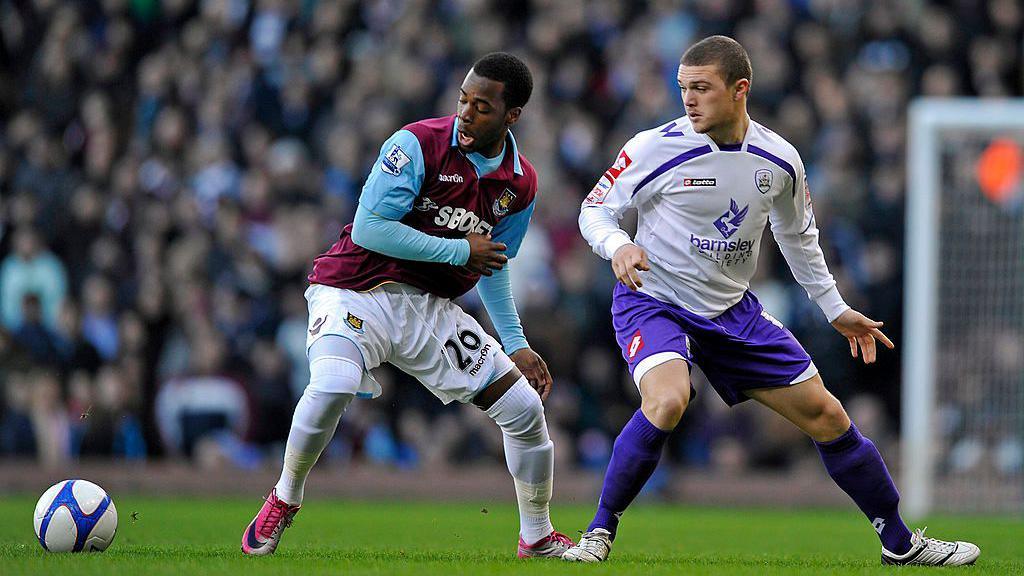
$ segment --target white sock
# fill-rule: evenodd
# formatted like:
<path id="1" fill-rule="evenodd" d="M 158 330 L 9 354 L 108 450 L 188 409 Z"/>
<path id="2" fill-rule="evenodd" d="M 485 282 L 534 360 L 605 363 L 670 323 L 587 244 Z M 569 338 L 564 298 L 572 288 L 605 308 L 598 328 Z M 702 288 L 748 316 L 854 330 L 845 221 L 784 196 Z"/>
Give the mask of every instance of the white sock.
<path id="1" fill-rule="evenodd" d="M 276 487 L 277 497 L 292 505 L 300 505 L 303 499 L 304 485 L 309 472 L 333 436 L 342 415 L 354 396 L 350 393 L 327 392 L 317 388 L 312 379 L 298 403 L 295 410 L 287 442 L 282 473 Z M 361 369 L 350 361 L 336 361 L 330 366 L 331 376 L 343 378 L 354 378 L 357 383 L 361 375 Z M 326 358 L 313 364 L 328 363 Z M 318 371 L 323 371 L 324 367 L 317 366 Z"/>
<path id="2" fill-rule="evenodd" d="M 554 447 L 548 435 L 542 405 L 538 394 L 527 382 L 525 378 L 520 378 L 508 391 L 487 410 L 487 414 L 496 421 L 503 433 L 505 455 L 508 468 L 514 480 L 520 517 L 520 535 L 527 544 L 532 544 L 549 535 L 554 529 L 550 520 L 549 505 L 552 489 Z"/>

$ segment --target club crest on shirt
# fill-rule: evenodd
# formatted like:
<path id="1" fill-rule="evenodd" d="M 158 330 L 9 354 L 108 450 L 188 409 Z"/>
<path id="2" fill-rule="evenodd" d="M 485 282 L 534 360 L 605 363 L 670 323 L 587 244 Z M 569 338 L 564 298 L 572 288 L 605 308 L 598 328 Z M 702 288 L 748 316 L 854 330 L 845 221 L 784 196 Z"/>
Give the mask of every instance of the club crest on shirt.
<path id="1" fill-rule="evenodd" d="M 516 197 L 514 193 L 509 189 L 505 188 L 501 195 L 494 201 L 493 210 L 496 217 L 501 217 L 507 214 L 512 204 Z"/>
<path id="2" fill-rule="evenodd" d="M 768 169 L 760 169 L 755 172 L 754 178 L 756 187 L 762 194 L 766 194 L 771 188 L 773 177 L 772 171 Z"/>
<path id="3" fill-rule="evenodd" d="M 736 201 L 732 199 L 730 201 L 730 207 L 727 211 L 714 221 L 714 226 L 717 228 L 724 238 L 728 239 L 739 229 L 746 217 L 749 210 L 749 204 L 740 209 Z"/>
<path id="4" fill-rule="evenodd" d="M 381 161 L 380 167 L 382 171 L 395 176 L 400 174 L 404 166 L 410 162 L 410 158 L 402 149 L 398 143 L 392 145 Z"/>
<path id="5" fill-rule="evenodd" d="M 345 321 L 350 328 L 356 332 L 361 334 L 365 332 L 363 327 L 364 323 L 363 319 L 360 318 L 354 315 L 350 312 L 348 312 Z"/>

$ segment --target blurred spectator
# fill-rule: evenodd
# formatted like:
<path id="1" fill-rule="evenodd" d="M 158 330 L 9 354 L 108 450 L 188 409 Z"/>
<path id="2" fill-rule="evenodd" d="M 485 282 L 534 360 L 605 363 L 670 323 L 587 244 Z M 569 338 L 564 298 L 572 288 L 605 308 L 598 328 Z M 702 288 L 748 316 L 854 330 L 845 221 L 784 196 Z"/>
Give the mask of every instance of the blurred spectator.
<path id="1" fill-rule="evenodd" d="M 84 395 L 79 399 L 88 402 L 86 409 L 78 414 L 79 422 L 75 424 L 78 440 L 77 453 L 82 456 L 113 456 L 128 459 L 140 459 L 146 457 L 146 448 L 138 411 L 138 391 L 133 388 L 121 367 L 106 364 L 98 373 L 94 385 L 86 376 L 79 385 L 89 388 L 79 393 Z"/>
<path id="2" fill-rule="evenodd" d="M 24 296 L 21 325 L 15 330 L 13 335 L 15 343 L 25 349 L 33 361 L 41 365 L 56 366 L 59 360 L 58 343 L 58 336 L 43 324 L 42 313 L 39 297 L 32 292 Z"/>
<path id="3" fill-rule="evenodd" d="M 34 457 L 40 454 L 37 448 L 36 439 L 31 417 L 30 396 L 31 391 L 30 386 L 26 380 L 26 373 L 13 371 L 5 374 L 5 386 L 4 411 L 0 418 L 0 453 L 7 457 Z"/>
<path id="4" fill-rule="evenodd" d="M 162 384 L 155 401 L 155 414 L 166 451 L 171 454 L 192 457 L 197 446 L 206 436 L 222 431 L 230 431 L 234 438 L 243 439 L 249 430 L 252 410 L 244 388 L 237 380 L 225 374 L 228 348 L 222 338 L 205 327 L 199 329 L 189 342 L 189 355 L 191 359 L 191 368 L 188 374 L 167 381 Z"/>
<path id="5" fill-rule="evenodd" d="M 30 227 L 25 227 L 14 230 L 12 245 L 13 250 L 0 263 L 0 318 L 7 330 L 17 330 L 23 322 L 22 314 L 26 295 L 34 294 L 37 300 L 42 323 L 51 331 L 57 328 L 59 311 L 66 294 L 66 275 L 64 266 L 56 256 L 45 248 L 38 233 Z"/>

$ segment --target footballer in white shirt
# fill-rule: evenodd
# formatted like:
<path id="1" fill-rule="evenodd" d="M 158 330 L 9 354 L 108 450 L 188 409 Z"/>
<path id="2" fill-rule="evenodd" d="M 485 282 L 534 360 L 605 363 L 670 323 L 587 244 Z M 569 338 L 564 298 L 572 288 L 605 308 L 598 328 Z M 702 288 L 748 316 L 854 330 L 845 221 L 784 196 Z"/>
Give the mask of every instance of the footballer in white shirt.
<path id="1" fill-rule="evenodd" d="M 657 467 L 666 438 L 679 422 L 694 394 L 690 379 L 690 366 L 700 367 L 718 394 L 731 406 L 751 398 L 781 414 L 812 438 L 831 477 L 857 504 L 881 539 L 883 564 L 969 565 L 981 554 L 978 547 L 968 542 L 945 542 L 908 529 L 898 512 L 899 494 L 875 445 L 859 432 L 838 400 L 826 389 L 808 353 L 780 322 L 765 312 L 748 285 L 756 266 L 761 237 L 767 223 L 794 276 L 838 332 L 849 340 L 851 354 L 870 364 L 876 359 L 876 341 L 894 348 L 877 323 L 849 307 L 842 299 L 820 249 L 803 163 L 794 147 L 777 134 L 750 119 L 746 107 L 753 77 L 749 59 L 742 45 L 725 36 L 711 36 L 691 46 L 682 57 L 677 77 L 686 114 L 666 124 L 640 133 L 627 143 L 583 203 L 579 220 L 582 234 L 598 255 L 610 260 L 618 282 L 614 288 L 612 312 L 616 337 L 641 395 L 641 406 L 616 439 L 594 519 L 579 543 L 562 555 L 565 560 L 595 562 L 607 559 L 621 516 Z M 617 223 L 627 208 L 637 208 L 640 223 L 633 239 Z"/>

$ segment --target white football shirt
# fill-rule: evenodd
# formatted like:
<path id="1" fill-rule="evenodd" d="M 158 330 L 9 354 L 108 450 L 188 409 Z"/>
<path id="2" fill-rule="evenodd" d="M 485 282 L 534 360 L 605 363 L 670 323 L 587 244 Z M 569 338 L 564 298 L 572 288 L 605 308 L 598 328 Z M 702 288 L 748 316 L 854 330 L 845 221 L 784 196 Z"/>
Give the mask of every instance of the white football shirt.
<path id="1" fill-rule="evenodd" d="M 794 276 L 831 322 L 849 307 L 841 297 L 820 248 L 803 164 L 795 148 L 774 132 L 751 120 L 742 144 L 719 146 L 708 136 L 694 132 L 686 116 L 638 134 L 630 140 L 582 204 L 579 223 L 582 234 L 596 253 L 609 261 L 617 249 L 632 242 L 646 250 L 652 270 L 641 273 L 643 285 L 640 291 L 664 302 L 672 303 L 711 319 L 740 301 L 755 271 L 762 233 L 770 220 L 774 236 Z M 617 225 L 625 210 L 636 206 L 640 223 L 634 240 Z"/>

